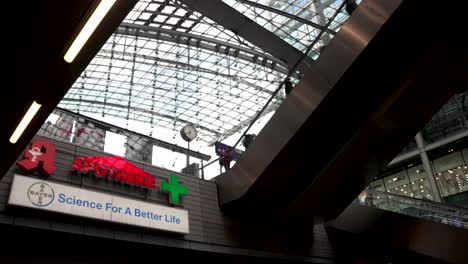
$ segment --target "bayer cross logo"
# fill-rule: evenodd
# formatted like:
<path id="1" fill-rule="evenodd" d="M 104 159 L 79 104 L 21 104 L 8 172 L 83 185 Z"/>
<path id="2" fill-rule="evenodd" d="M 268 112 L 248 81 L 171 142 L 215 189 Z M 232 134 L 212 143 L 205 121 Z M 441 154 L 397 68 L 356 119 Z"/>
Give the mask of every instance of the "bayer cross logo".
<path id="1" fill-rule="evenodd" d="M 29 188 L 27 192 L 29 201 L 33 204 L 40 207 L 43 207 L 48 205 L 51 204 L 54 199 L 54 191 L 51 186 L 46 183 L 42 182 L 38 182 L 33 184 L 29 187 Z"/>

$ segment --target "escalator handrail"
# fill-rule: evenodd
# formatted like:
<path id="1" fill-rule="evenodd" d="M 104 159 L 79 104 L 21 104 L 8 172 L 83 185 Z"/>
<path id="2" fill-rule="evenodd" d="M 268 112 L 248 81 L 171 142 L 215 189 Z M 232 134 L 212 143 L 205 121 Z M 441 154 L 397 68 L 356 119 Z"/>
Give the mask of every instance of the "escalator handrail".
<path id="1" fill-rule="evenodd" d="M 466 219 L 468 219 L 468 209 L 461 207 L 454 206 L 440 203 L 428 200 L 424 200 L 405 196 L 397 194 L 386 192 L 377 191 L 377 190 L 368 189 L 364 192 L 374 195 L 387 196 L 394 197 L 399 199 L 408 201 L 415 205 L 418 205 L 422 207 L 421 209 L 426 209 L 439 211 L 443 213 L 449 214 L 455 216 L 461 216 Z M 429 207 L 427 208 L 423 206 Z"/>
<path id="2" fill-rule="evenodd" d="M 439 219 L 439 223 L 440 222 L 456 226 L 468 228 L 468 222 L 463 221 L 459 220 L 442 217 L 438 215 L 428 214 L 426 215 L 422 215 L 421 218 L 427 218 L 427 217 Z"/>

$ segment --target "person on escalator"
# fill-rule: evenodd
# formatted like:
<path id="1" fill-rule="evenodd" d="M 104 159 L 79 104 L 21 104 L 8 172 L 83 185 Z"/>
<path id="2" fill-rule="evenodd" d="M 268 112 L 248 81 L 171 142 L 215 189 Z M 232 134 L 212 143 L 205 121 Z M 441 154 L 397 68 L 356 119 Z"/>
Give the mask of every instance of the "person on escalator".
<path id="1" fill-rule="evenodd" d="M 246 150 L 248 149 L 246 148 L 248 148 L 255 138 L 255 134 L 246 134 L 243 139 L 242 143 Z"/>
<path id="2" fill-rule="evenodd" d="M 285 82 L 284 87 L 286 95 L 286 96 L 289 95 L 292 90 L 293 86 L 290 78 L 288 77 Z"/>
<path id="3" fill-rule="evenodd" d="M 230 168 L 230 163 L 233 159 L 233 152 L 232 154 L 233 148 L 231 147 L 227 147 L 224 151 L 219 161 L 220 166 L 224 167 L 225 171 L 227 172 Z"/>
<path id="4" fill-rule="evenodd" d="M 351 15 L 357 7 L 358 6 L 356 2 L 356 0 L 345 0 L 346 2 L 346 4 L 345 9 L 348 14 Z"/>

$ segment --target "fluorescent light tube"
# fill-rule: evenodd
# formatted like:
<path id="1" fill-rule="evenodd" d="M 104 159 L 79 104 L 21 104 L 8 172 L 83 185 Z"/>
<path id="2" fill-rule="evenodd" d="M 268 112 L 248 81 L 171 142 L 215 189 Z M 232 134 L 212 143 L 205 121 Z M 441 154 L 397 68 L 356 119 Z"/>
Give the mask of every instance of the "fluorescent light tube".
<path id="1" fill-rule="evenodd" d="M 12 144 L 15 144 L 24 131 L 31 121 L 38 111 L 41 106 L 41 105 L 37 103 L 34 101 L 24 116 L 12 135 L 9 140 Z"/>
<path id="2" fill-rule="evenodd" d="M 64 56 L 64 60 L 69 63 L 73 62 L 73 61 L 97 27 L 111 8 L 116 1 L 117 0 L 101 0 L 101 1 L 95 10 L 73 42 L 69 48 Z"/>

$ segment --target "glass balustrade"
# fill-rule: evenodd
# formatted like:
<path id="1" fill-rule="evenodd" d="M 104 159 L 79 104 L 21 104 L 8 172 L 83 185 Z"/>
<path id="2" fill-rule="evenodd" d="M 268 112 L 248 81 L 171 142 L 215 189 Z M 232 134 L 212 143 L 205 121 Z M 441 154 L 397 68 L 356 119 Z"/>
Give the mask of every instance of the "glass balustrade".
<path id="1" fill-rule="evenodd" d="M 424 219 L 464 228 L 468 228 L 468 210 L 462 208 L 434 202 L 427 200 L 417 199 L 395 194 L 382 192 L 368 189 L 362 192 L 358 197 L 357 201 L 359 204 L 380 209 Z"/>

